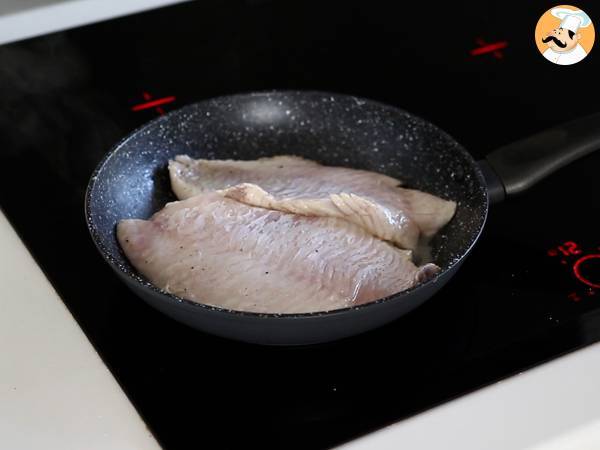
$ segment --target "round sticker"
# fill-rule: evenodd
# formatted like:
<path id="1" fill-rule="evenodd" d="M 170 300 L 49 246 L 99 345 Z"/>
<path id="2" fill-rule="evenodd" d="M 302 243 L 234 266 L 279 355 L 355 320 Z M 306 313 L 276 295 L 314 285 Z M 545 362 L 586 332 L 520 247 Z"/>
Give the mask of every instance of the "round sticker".
<path id="1" fill-rule="evenodd" d="M 595 36 L 594 26 L 591 19 L 583 10 L 571 5 L 561 5 L 552 8 L 545 12 L 538 21 L 535 32 L 535 42 L 540 53 L 549 61 L 558 65 L 572 65 L 585 59 L 593 47 Z"/>

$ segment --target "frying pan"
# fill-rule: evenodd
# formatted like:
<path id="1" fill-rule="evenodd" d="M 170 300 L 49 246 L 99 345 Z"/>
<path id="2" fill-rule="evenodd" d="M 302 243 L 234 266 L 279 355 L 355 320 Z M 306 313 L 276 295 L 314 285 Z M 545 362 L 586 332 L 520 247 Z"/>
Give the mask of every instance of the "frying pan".
<path id="1" fill-rule="evenodd" d="M 350 96 L 318 92 L 279 91 L 236 95 L 217 98 L 190 105 L 148 123 L 117 144 L 100 163 L 90 179 L 85 201 L 86 217 L 90 233 L 100 253 L 129 288 L 151 305 L 176 320 L 203 331 L 224 337 L 254 343 L 277 345 L 293 345 L 326 342 L 365 332 L 402 316 L 420 305 L 439 291 L 458 270 L 482 232 L 490 204 L 519 193 L 562 166 L 600 147 L 600 114 L 566 124 L 496 150 L 479 163 L 453 138 L 432 124 L 403 110 L 374 101 Z M 364 305 L 325 312 L 297 314 L 262 314 L 229 310 L 193 302 L 167 293 L 154 286 L 131 266 L 117 243 L 116 224 L 123 218 L 148 218 L 173 198 L 168 178 L 167 161 L 180 153 L 196 158 L 223 159 L 247 159 L 284 154 L 298 155 L 329 165 L 339 165 L 381 172 L 404 181 L 406 185 L 458 202 L 456 216 L 431 242 L 433 259 L 443 269 L 435 278 L 410 289 Z"/>

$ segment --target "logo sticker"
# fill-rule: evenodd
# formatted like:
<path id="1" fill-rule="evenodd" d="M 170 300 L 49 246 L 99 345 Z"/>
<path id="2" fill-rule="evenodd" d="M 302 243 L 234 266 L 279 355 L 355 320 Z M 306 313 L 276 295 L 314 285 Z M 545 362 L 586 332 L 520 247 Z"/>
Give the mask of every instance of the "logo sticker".
<path id="1" fill-rule="evenodd" d="M 582 61 L 589 53 L 593 47 L 595 36 L 594 26 L 589 16 L 582 10 L 574 6 L 566 5 L 560 5 L 545 12 L 538 21 L 535 32 L 535 41 L 538 49 L 547 60 L 557 65 L 571 65 Z"/>

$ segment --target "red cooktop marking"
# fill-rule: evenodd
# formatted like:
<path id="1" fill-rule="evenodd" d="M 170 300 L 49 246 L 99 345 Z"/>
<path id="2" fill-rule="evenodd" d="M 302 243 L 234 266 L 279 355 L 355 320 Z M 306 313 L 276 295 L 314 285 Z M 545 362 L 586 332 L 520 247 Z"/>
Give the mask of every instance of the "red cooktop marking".
<path id="1" fill-rule="evenodd" d="M 508 41 L 500 41 L 492 43 L 487 43 L 481 38 L 476 38 L 476 43 L 480 46 L 471 50 L 470 53 L 473 56 L 477 56 L 489 53 L 493 53 L 494 57 L 500 60 L 503 56 L 503 53 L 500 51 L 508 46 Z"/>
<path id="2" fill-rule="evenodd" d="M 581 265 L 592 259 L 600 259 L 600 254 L 590 254 L 585 256 L 584 256 L 577 260 L 573 267 L 573 271 L 578 280 L 587 285 L 593 288 L 600 288 L 600 283 L 595 280 L 591 280 L 585 277 L 582 273 L 581 269 Z"/>
<path id="3" fill-rule="evenodd" d="M 174 96 L 170 96 L 154 99 L 150 93 L 145 91 L 141 94 L 145 102 L 132 106 L 131 110 L 135 112 L 149 109 L 154 108 L 156 112 L 162 115 L 165 113 L 164 109 L 160 106 L 170 103 L 174 102 L 177 98 Z"/>
<path id="4" fill-rule="evenodd" d="M 158 107 L 162 105 L 174 102 L 177 98 L 174 96 L 165 97 L 158 99 L 149 101 L 136 105 L 131 108 L 132 111 L 139 111 L 152 108 Z M 156 108 L 158 109 L 162 110 L 162 108 Z"/>

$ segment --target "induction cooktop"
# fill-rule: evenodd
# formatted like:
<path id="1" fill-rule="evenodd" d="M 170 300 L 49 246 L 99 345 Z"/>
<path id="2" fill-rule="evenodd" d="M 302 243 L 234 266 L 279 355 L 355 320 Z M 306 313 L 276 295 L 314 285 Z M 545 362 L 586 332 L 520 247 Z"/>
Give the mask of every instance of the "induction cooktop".
<path id="1" fill-rule="evenodd" d="M 458 275 L 439 294 L 412 313 L 383 328 L 339 342 L 310 347 L 274 348 L 242 344 L 197 332 L 158 313 L 128 291 L 101 258 L 88 235 L 82 210 L 88 177 L 104 154 L 122 137 L 145 122 L 194 101 L 231 93 L 278 89 L 307 89 L 338 92 L 372 98 L 416 113 L 449 132 L 478 158 L 499 146 L 560 123 L 600 111 L 600 92 L 595 88 L 600 62 L 593 50 L 583 62 L 569 68 L 552 65 L 536 51 L 533 32 L 537 19 L 551 4 L 506 2 L 393 5 L 389 2 L 329 1 L 205 1 L 177 5 L 0 47 L 0 206 L 155 436 L 165 448 L 329 448 L 576 349 L 600 340 L 600 176 L 600 151 L 590 155 L 551 176 L 523 195 L 492 207 L 484 235 Z M 579 3 L 593 17 L 600 17 L 600 10 L 592 2 Z"/>

